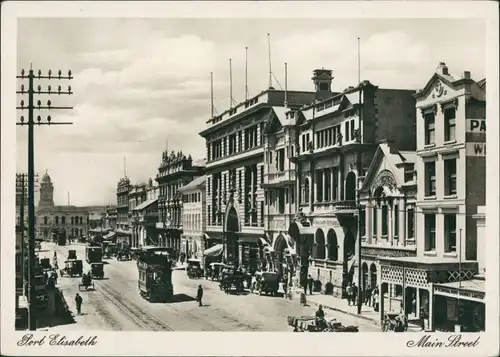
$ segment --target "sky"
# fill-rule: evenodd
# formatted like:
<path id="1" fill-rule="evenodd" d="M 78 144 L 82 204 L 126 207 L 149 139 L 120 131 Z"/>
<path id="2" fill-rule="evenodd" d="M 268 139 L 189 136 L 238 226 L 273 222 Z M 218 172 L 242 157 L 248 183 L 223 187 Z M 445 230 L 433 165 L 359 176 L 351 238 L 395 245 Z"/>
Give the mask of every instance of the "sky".
<path id="1" fill-rule="evenodd" d="M 245 47 L 248 47 L 248 88 L 250 97 L 268 88 L 269 59 L 267 33 L 270 33 L 273 86 L 277 88 L 284 85 L 284 63 L 288 63 L 288 90 L 313 90 L 312 71 L 318 68 L 333 69 L 332 90 L 339 91 L 357 83 L 357 38 L 360 38 L 361 80 L 367 80 L 382 88 L 422 89 L 434 72 L 439 62 L 446 62 L 450 72 L 458 77 L 467 69 L 476 81 L 485 77 L 485 23 L 480 20 L 466 19 L 364 20 L 342 19 L 178 19 L 58 18 L 25 18 L 18 20 L 18 71 L 31 65 L 35 71 L 52 72 L 71 70 L 75 78 L 69 83 L 61 83 L 65 90 L 70 83 L 75 95 L 43 97 L 43 103 L 50 99 L 54 105 L 73 105 L 73 110 L 51 111 L 52 121 L 73 122 L 73 125 L 35 127 L 35 171 L 42 175 L 47 170 L 55 186 L 55 204 L 67 204 L 69 191 L 71 205 L 116 204 L 116 183 L 126 173 L 133 183 L 155 178 L 163 150 L 180 150 L 197 158 L 205 158 L 205 141 L 198 133 L 205 128 L 210 115 L 210 71 L 214 76 L 214 102 L 216 111 L 220 114 L 230 106 L 229 59 L 232 58 L 233 96 L 238 103 L 245 99 Z M 27 128 L 17 126 L 17 172 L 27 172 Z M 43 89 L 50 83 L 54 89 L 59 83 L 55 81 L 41 81 Z"/>

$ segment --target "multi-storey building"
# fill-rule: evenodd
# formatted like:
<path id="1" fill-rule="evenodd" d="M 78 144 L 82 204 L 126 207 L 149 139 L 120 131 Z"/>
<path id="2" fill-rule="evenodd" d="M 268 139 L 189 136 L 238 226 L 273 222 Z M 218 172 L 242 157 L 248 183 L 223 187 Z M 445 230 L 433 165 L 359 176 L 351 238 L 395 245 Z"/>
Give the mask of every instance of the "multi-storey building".
<path id="1" fill-rule="evenodd" d="M 147 197 L 147 184 L 142 182 L 135 185 L 131 185 L 129 189 L 128 196 L 128 217 L 130 222 L 132 233 L 131 241 L 132 247 L 138 247 L 140 239 L 139 238 L 139 234 L 144 235 L 142 231 L 142 224 L 143 223 L 139 222 L 138 210 L 135 208 L 141 206 L 142 203 L 146 201 Z M 145 245 L 153 244 L 154 241 L 153 241 Z"/>
<path id="2" fill-rule="evenodd" d="M 485 153 L 485 122 L 486 104 L 485 81 L 475 82 L 467 70 L 460 78 L 451 76 L 445 63 L 440 63 L 423 90 L 416 93 L 417 135 L 417 155 L 415 168 L 417 173 L 417 193 L 415 225 L 422 228 L 416 231 L 417 256 L 404 258 L 380 258 L 381 272 L 381 294 L 386 294 L 390 283 L 403 285 L 403 302 L 406 313 L 412 295 L 416 295 L 416 310 L 423 308 L 428 319 L 428 329 L 454 330 L 454 326 L 459 320 L 466 325 L 474 309 L 469 307 L 469 301 L 474 297 L 457 299 L 452 291 L 457 289 L 458 280 L 467 280 L 477 273 L 477 231 L 473 216 L 477 213 L 477 207 L 485 204 Z M 383 303 L 380 310 L 382 318 L 384 309 Z M 465 315 L 459 311 L 466 311 Z"/>
<path id="3" fill-rule="evenodd" d="M 72 238 L 87 236 L 89 227 L 89 216 L 91 212 L 103 212 L 104 206 L 89 206 L 55 205 L 53 197 L 54 191 L 54 186 L 50 177 L 46 171 L 42 179 L 40 185 L 40 198 L 36 213 L 36 228 L 38 235 L 45 239 L 50 239 L 51 235 L 52 229 L 56 228 L 65 230 L 67 235 Z"/>
<path id="4" fill-rule="evenodd" d="M 117 228 L 116 227 L 117 240 L 128 243 L 130 246 L 132 243 L 132 236 L 131 223 L 129 217 L 129 200 L 128 196 L 131 185 L 130 181 L 128 177 L 123 177 L 118 181 L 117 186 L 117 194 L 116 192 L 117 200 L 117 218 L 116 222 Z"/>
<path id="5" fill-rule="evenodd" d="M 373 289 L 379 285 L 380 266 L 378 261 L 380 257 L 416 257 L 415 224 L 415 208 L 417 196 L 417 189 L 415 165 L 416 157 L 416 151 L 400 151 L 388 143 L 381 143 L 378 148 L 367 171 L 360 190 L 360 204 L 361 208 L 360 225 L 361 231 L 359 235 L 362 243 L 361 256 L 361 269 L 362 277 L 360 290 L 365 292 L 367 287 Z M 391 310 L 400 311 L 403 287 L 401 284 L 389 284 L 388 288 L 386 305 Z M 408 297 L 412 302 L 415 297 L 415 291 L 411 291 Z"/>
<path id="6" fill-rule="evenodd" d="M 182 216 L 182 221 L 183 233 L 181 237 L 181 252 L 185 253 L 187 257 L 202 258 L 205 247 L 205 234 L 206 226 L 204 209 L 206 201 L 205 192 L 205 186 L 206 176 L 201 176 L 196 178 L 186 185 L 178 189 L 182 196 L 183 207 Z"/>
<path id="7" fill-rule="evenodd" d="M 136 241 L 137 246 L 159 245 L 159 235 L 155 225 L 158 221 L 158 186 L 154 185 L 151 177 L 148 182 L 144 187 L 144 192 L 141 187 L 140 195 L 137 195 L 142 201 L 132 209 L 132 219 L 134 223 L 134 237 L 133 241 Z"/>
<path id="8" fill-rule="evenodd" d="M 356 276 L 356 241 L 358 234 L 358 210 L 356 206 L 357 191 L 377 149 L 378 143 L 384 140 L 390 141 L 393 146 L 399 150 L 415 150 L 415 101 L 412 90 L 381 89 L 365 80 L 355 87 L 350 87 L 339 93 L 333 93 L 325 99 L 319 100 L 297 111 L 291 111 L 286 114 L 288 119 L 294 121 L 297 128 L 294 140 L 294 153 L 292 157 L 297 171 L 296 190 L 298 213 L 288 230 L 290 241 L 294 242 L 302 280 L 309 274 L 315 279 L 321 281 L 324 287 L 327 282 L 333 284 L 333 294 L 340 295 L 346 284 Z M 317 84 L 329 88 L 332 80 L 331 71 L 323 70 L 313 78 Z"/>
<path id="9" fill-rule="evenodd" d="M 173 151 L 169 153 L 166 150 L 162 155 L 162 160 L 156 178 L 159 189 L 158 201 L 159 219 L 156 226 L 160 231 L 161 245 L 173 248 L 179 253 L 181 246 L 182 222 L 182 195 L 177 191 L 180 187 L 184 186 L 190 182 L 196 177 L 201 176 L 205 164 L 205 160 L 199 160 L 193 161 L 191 155 L 186 156 L 180 151 L 176 153 Z"/>
<path id="10" fill-rule="evenodd" d="M 116 206 L 107 206 L 105 209 L 105 220 L 104 227 L 109 230 L 113 231 L 116 229 L 117 225 L 117 211 Z"/>
<path id="11" fill-rule="evenodd" d="M 257 243 L 264 237 L 264 191 L 261 186 L 264 182 L 264 133 L 267 126 L 277 125 L 284 117 L 284 107 L 295 109 L 314 100 L 316 92 L 284 91 L 270 88 L 256 96 L 227 110 L 221 114 L 211 118 L 207 122 L 208 127 L 199 134 L 206 140 L 207 153 L 206 180 L 206 214 L 207 234 L 210 241 L 224 244 L 224 259 L 245 266 L 251 265 L 254 269 L 259 265 L 262 247 Z M 263 239 L 266 246 L 270 242 Z"/>

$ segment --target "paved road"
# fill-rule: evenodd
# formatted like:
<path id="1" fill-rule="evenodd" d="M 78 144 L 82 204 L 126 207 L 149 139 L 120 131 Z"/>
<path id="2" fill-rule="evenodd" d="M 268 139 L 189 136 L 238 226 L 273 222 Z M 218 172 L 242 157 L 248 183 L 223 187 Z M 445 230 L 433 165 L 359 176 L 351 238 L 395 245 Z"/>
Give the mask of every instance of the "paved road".
<path id="1" fill-rule="evenodd" d="M 173 275 L 174 292 L 178 301 L 168 304 L 148 302 L 139 295 L 137 284 L 138 274 L 135 261 L 127 261 L 119 262 L 115 259 L 109 259 L 104 267 L 105 273 L 105 280 L 95 280 L 95 291 L 80 291 L 83 298 L 83 315 L 75 316 L 76 324 L 64 326 L 68 329 L 124 330 L 173 331 L 291 331 L 291 327 L 287 324 L 287 315 L 310 315 L 314 313 L 312 307 L 301 307 L 297 298 L 292 301 L 277 297 L 259 296 L 255 294 L 241 295 L 227 295 L 220 291 L 218 283 L 204 280 L 188 279 L 184 270 L 174 270 Z M 66 258 L 69 249 L 75 249 L 79 259 L 85 260 L 84 245 L 78 244 L 60 247 L 50 243 L 44 243 L 40 256 L 52 257 L 55 249 L 58 253 L 58 259 L 61 266 Z M 74 297 L 78 290 L 79 278 L 61 277 L 58 282 L 72 311 L 76 311 Z M 378 327 L 367 321 L 336 312 L 327 311 L 327 316 L 336 318 L 346 325 L 358 325 L 361 331 L 379 331 Z M 204 289 L 203 307 L 199 307 L 194 298 L 199 283 Z M 89 267 L 84 261 L 84 272 L 88 271 Z"/>

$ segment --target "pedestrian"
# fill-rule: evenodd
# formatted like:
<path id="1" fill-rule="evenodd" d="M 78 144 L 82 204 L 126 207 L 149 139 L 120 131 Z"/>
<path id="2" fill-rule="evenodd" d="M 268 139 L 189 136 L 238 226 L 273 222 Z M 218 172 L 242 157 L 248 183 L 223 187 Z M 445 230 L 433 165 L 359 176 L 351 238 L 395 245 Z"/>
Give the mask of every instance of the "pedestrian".
<path id="1" fill-rule="evenodd" d="M 303 281 L 302 279 L 302 283 L 304 291 L 304 295 L 307 295 L 307 290 L 308 282 L 306 277 L 304 275 Z"/>
<path id="2" fill-rule="evenodd" d="M 312 295 L 313 289 L 314 280 L 310 274 L 307 281 L 309 290 L 309 294 Z"/>
<path id="3" fill-rule="evenodd" d="M 372 290 L 373 307 L 374 311 L 378 312 L 379 310 L 379 292 L 378 287 L 377 285 L 373 291 Z"/>
<path id="4" fill-rule="evenodd" d="M 349 281 L 347 288 L 346 287 L 346 292 L 348 304 L 349 307 L 351 304 L 353 292 L 353 288 L 351 283 Z"/>
<path id="5" fill-rule="evenodd" d="M 371 286 L 367 286 L 367 288 L 365 290 L 364 304 L 371 307 L 371 300 L 372 290 Z"/>
<path id="6" fill-rule="evenodd" d="M 77 312 L 78 315 L 82 314 L 81 313 L 81 307 L 83 302 L 83 298 L 77 293 L 76 292 L 75 300 Z"/>
<path id="7" fill-rule="evenodd" d="M 425 326 L 426 312 L 424 307 L 421 307 L 420 312 L 420 317 L 419 315 L 420 320 L 421 330 L 423 331 L 425 330 Z"/>
<path id="8" fill-rule="evenodd" d="M 202 305 L 203 289 L 201 285 L 199 285 L 197 292 L 197 296 L 196 300 L 198 301 L 199 305 L 199 306 L 203 306 Z"/>
<path id="9" fill-rule="evenodd" d="M 356 305 L 357 302 L 358 288 L 354 282 L 352 285 L 352 299 L 353 305 Z"/>

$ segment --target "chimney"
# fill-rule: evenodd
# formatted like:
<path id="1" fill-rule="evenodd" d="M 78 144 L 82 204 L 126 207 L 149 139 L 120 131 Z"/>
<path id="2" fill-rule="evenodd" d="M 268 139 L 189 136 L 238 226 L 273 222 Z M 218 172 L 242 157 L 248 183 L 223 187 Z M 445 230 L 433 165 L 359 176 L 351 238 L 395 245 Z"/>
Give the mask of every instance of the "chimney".
<path id="1" fill-rule="evenodd" d="M 318 99 L 325 98 L 331 96 L 331 84 L 334 77 L 332 75 L 332 70 L 321 68 L 323 69 L 317 69 L 313 71 L 313 75 L 312 79 L 314 83 Z"/>
<path id="2" fill-rule="evenodd" d="M 471 79 L 471 76 L 470 71 L 464 71 L 463 74 L 463 78 L 466 79 Z"/>
<path id="3" fill-rule="evenodd" d="M 443 75 L 449 75 L 448 68 L 445 62 L 440 62 L 436 70 L 437 73 Z"/>

